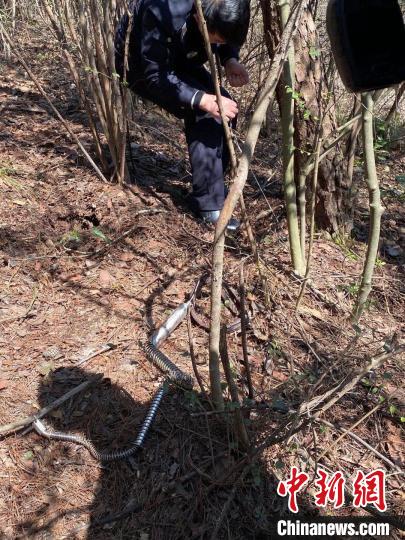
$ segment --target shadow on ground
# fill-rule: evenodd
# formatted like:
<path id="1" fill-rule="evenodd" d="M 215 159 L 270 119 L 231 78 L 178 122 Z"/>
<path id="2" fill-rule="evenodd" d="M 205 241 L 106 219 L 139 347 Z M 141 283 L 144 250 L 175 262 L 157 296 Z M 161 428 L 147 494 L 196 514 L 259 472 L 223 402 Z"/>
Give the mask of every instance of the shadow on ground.
<path id="1" fill-rule="evenodd" d="M 220 537 L 243 538 L 268 538 L 275 515 L 286 514 L 285 500 L 276 495 L 277 480 L 259 464 L 253 466 L 242 482 L 237 483 L 242 471 L 240 464 L 243 456 L 239 453 L 229 425 L 224 424 L 214 417 L 192 416 L 193 411 L 201 411 L 200 396 L 172 391 L 166 398 L 141 452 L 128 459 L 99 465 L 82 446 L 35 437 L 42 450 L 37 453 L 37 500 L 41 502 L 28 518 L 19 524 L 17 537 L 52 538 L 59 522 L 64 519 L 64 529 L 69 531 L 66 537 L 83 537 L 94 540 L 138 537 L 142 532 L 150 538 L 178 539 L 210 537 L 217 526 Z M 48 426 L 55 430 L 85 435 L 95 446 L 98 451 L 114 451 L 130 446 L 144 417 L 148 404 L 135 401 L 125 390 L 107 379 L 95 383 L 83 394 L 64 404 L 57 412 L 46 419 Z M 38 405 L 43 407 L 92 375 L 80 369 L 65 367 L 50 373 L 39 388 Z M 59 510 L 65 480 L 72 485 L 69 495 L 70 509 Z M 222 517 L 222 512 L 229 498 L 230 506 Z M 314 510 L 302 507 L 303 512 Z"/>

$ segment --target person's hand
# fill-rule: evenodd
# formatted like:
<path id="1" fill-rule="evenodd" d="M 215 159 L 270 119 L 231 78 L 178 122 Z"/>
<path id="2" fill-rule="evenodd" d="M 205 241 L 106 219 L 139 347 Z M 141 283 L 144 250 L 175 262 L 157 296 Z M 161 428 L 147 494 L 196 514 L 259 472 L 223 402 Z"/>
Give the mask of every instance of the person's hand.
<path id="1" fill-rule="evenodd" d="M 217 100 L 215 95 L 205 93 L 202 98 L 199 105 L 200 109 L 211 114 L 216 118 L 219 119 L 221 118 Z M 232 100 L 226 97 L 222 96 L 221 101 L 224 111 L 225 115 L 228 120 L 235 118 L 238 112 L 237 104 Z"/>
<path id="2" fill-rule="evenodd" d="M 245 67 L 234 58 L 230 58 L 226 63 L 225 68 L 225 73 L 228 80 L 231 86 L 236 87 L 240 87 L 245 85 L 249 83 L 249 75 Z"/>

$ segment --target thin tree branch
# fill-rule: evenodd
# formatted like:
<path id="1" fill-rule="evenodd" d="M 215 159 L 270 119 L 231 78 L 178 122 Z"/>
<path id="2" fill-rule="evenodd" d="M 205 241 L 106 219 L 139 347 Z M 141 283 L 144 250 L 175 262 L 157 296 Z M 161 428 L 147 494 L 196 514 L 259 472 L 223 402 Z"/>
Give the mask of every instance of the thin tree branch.
<path id="1" fill-rule="evenodd" d="M 234 419 L 235 429 L 239 443 L 244 450 L 248 450 L 250 443 L 240 406 L 238 391 L 231 369 L 228 352 L 226 335 L 227 335 L 226 325 L 221 325 L 220 346 L 220 353 L 226 379 L 228 384 L 229 392 L 231 396 L 232 402 L 235 408 L 235 415 Z"/>
<path id="2" fill-rule="evenodd" d="M 249 361 L 249 357 L 247 347 L 247 326 L 245 306 L 245 294 L 244 271 L 244 266 L 242 261 L 240 268 L 239 284 L 240 302 L 241 337 L 242 341 L 243 358 L 245 369 L 245 373 L 247 381 L 248 389 L 248 395 L 249 399 L 254 400 L 254 391 L 252 381 Z"/>
<path id="3" fill-rule="evenodd" d="M 212 406 L 211 400 L 210 400 L 204 387 L 203 381 L 199 372 L 196 360 L 194 348 L 194 343 L 192 333 L 192 327 L 191 322 L 190 309 L 187 314 L 187 326 L 189 342 L 190 354 L 193 369 L 194 373 L 202 394 L 205 400 Z"/>
<path id="4" fill-rule="evenodd" d="M 219 303 L 222 282 L 223 257 L 224 247 L 224 232 L 243 190 L 247 177 L 251 160 L 255 149 L 261 126 L 265 117 L 267 109 L 274 99 L 274 92 L 278 82 L 287 53 L 289 44 L 296 32 L 302 12 L 308 0 L 301 0 L 289 20 L 284 30 L 280 41 L 279 48 L 273 59 L 265 85 L 260 94 L 256 109 L 252 116 L 246 138 L 240 158 L 237 173 L 216 225 L 214 243 L 213 260 L 216 266 L 213 270 L 211 316 L 211 324 L 214 331 L 210 335 L 210 374 L 218 377 L 216 385 L 216 395 L 214 401 L 215 405 L 221 407 L 223 402 L 222 394 L 220 390 L 219 367 L 219 339 L 220 317 L 220 299 Z"/>

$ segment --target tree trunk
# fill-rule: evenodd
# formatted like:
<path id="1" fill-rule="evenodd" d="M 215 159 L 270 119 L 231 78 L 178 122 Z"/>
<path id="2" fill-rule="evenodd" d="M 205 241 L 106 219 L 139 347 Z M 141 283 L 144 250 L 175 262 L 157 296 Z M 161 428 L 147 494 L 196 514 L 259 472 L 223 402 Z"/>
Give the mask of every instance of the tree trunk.
<path id="1" fill-rule="evenodd" d="M 295 162 L 296 180 L 308 157 L 308 152 L 313 153 L 318 120 L 324 116 L 323 129 L 323 140 L 326 141 L 337 125 L 335 115 L 334 96 L 327 98 L 327 78 L 323 66 L 315 23 L 309 7 L 304 12 L 295 40 L 295 90 L 298 95 L 295 101 L 295 137 L 294 141 L 296 149 Z M 332 232 L 342 231 L 349 232 L 352 227 L 351 183 L 347 175 L 347 163 L 340 146 L 336 146 L 320 163 L 319 170 L 315 217 L 317 228 Z M 270 56 L 274 55 L 280 35 L 280 19 L 275 0 L 261 0 L 266 45 Z M 286 83 L 280 80 L 277 97 L 280 106 L 281 104 L 281 90 Z"/>

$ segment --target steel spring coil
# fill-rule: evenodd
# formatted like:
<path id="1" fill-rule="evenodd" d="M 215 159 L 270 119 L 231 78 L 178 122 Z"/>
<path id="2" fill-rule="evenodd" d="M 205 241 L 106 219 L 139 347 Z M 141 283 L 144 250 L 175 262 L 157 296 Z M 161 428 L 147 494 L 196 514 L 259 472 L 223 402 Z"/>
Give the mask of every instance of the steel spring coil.
<path id="1" fill-rule="evenodd" d="M 149 340 L 143 347 L 146 355 L 151 362 L 167 375 L 169 381 L 181 387 L 186 390 L 190 390 L 193 388 L 194 382 L 193 378 L 182 371 L 160 350 Z"/>
<path id="2" fill-rule="evenodd" d="M 58 432 L 49 430 L 41 420 L 37 419 L 33 422 L 34 429 L 42 436 L 52 439 L 79 444 L 85 447 L 95 459 L 104 462 L 128 458 L 140 449 L 155 417 L 159 406 L 162 400 L 164 395 L 167 391 L 168 383 L 174 384 L 186 390 L 192 390 L 194 383 L 193 378 L 178 368 L 158 347 L 177 327 L 185 317 L 201 282 L 203 278 L 200 278 L 195 287 L 190 299 L 186 302 L 177 307 L 165 322 L 146 343 L 143 348 L 148 359 L 167 376 L 166 380 L 159 388 L 152 401 L 145 419 L 142 424 L 135 441 L 129 448 L 125 450 L 106 453 L 100 452 L 96 449 L 93 443 L 84 436 Z"/>
<path id="3" fill-rule="evenodd" d="M 50 430 L 41 420 L 37 419 L 33 422 L 33 426 L 38 434 L 49 439 L 62 441 L 70 443 L 78 444 L 86 448 L 94 458 L 102 462 L 106 462 L 128 458 L 142 448 L 144 440 L 157 413 L 158 408 L 167 390 L 167 384 L 163 383 L 158 389 L 150 405 L 146 416 L 139 430 L 136 440 L 128 449 L 109 452 L 99 452 L 91 441 L 88 440 L 85 436 L 59 432 Z"/>

